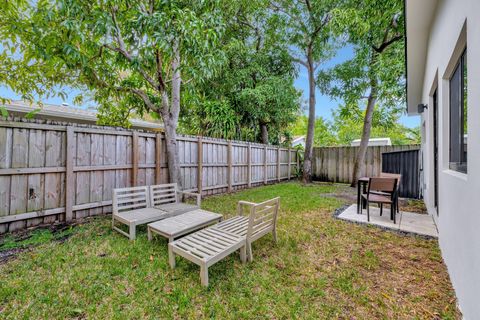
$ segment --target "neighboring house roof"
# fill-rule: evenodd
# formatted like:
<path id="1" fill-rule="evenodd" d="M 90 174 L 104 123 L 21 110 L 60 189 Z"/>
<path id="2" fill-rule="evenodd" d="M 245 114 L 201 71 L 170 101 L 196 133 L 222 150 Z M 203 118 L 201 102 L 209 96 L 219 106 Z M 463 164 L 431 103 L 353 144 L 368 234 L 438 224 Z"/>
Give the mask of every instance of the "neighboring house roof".
<path id="1" fill-rule="evenodd" d="M 23 101 L 12 101 L 11 103 L 3 104 L 9 113 L 13 113 L 15 115 L 22 116 L 38 108 L 42 109 L 34 115 L 36 118 L 52 120 L 88 124 L 96 124 L 97 120 L 97 112 L 95 111 L 82 109 L 64 105 L 43 104 L 41 107 L 37 105 L 31 105 Z M 162 124 L 136 119 L 130 119 L 130 123 L 132 124 L 132 128 L 137 129 L 160 131 L 164 128 Z"/>
<path id="2" fill-rule="evenodd" d="M 388 138 L 373 138 L 369 139 L 368 146 L 392 146 L 391 139 L 387 137 Z M 359 146 L 361 142 L 361 139 L 356 139 L 351 142 L 351 146 Z"/>
<path id="3" fill-rule="evenodd" d="M 296 143 L 301 141 L 304 140 L 305 140 L 305 136 L 295 136 L 294 138 L 293 136 L 292 143 Z"/>
<path id="4" fill-rule="evenodd" d="M 407 111 L 409 115 L 417 114 L 417 108 L 418 104 L 427 102 L 422 101 L 423 84 L 425 68 L 428 50 L 429 37 L 430 29 L 437 6 L 438 0 L 404 0 L 405 8 L 406 55 L 407 101 Z"/>

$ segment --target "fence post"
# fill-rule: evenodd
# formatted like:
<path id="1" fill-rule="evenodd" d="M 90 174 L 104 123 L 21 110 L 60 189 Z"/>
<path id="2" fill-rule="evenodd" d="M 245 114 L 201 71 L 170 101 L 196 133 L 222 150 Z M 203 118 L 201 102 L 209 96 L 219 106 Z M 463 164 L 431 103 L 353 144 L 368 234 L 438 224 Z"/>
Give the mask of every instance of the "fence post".
<path id="1" fill-rule="evenodd" d="M 296 170 L 297 174 L 299 172 L 300 160 L 299 156 L 299 152 L 297 149 L 296 154 L 296 166 L 297 172 Z"/>
<path id="2" fill-rule="evenodd" d="M 288 148 L 288 180 L 292 179 L 291 178 L 291 150 L 292 149 Z"/>
<path id="3" fill-rule="evenodd" d="M 228 141 L 227 154 L 227 160 L 228 164 L 227 173 L 228 191 L 229 193 L 232 192 L 232 145 L 231 141 Z"/>
<path id="4" fill-rule="evenodd" d="M 202 194 L 203 176 L 203 143 L 202 138 L 200 135 L 198 138 L 198 155 L 197 159 L 198 163 L 197 182 L 197 187 L 198 191 L 197 191 L 200 195 Z"/>
<path id="5" fill-rule="evenodd" d="M 74 162 L 75 142 L 74 127 L 70 126 L 67 126 L 66 133 L 66 164 L 65 187 L 65 219 L 67 222 L 73 220 L 73 205 L 75 192 L 74 179 L 74 174 L 73 170 Z"/>
<path id="6" fill-rule="evenodd" d="M 155 183 L 157 184 L 161 184 L 161 163 L 162 157 L 161 159 L 162 147 L 162 140 L 161 142 L 162 136 L 159 132 L 156 136 L 156 140 L 155 159 Z"/>
<path id="7" fill-rule="evenodd" d="M 132 167 L 131 184 L 133 187 L 137 185 L 138 171 L 138 139 L 139 139 L 137 131 L 133 131 L 132 140 Z"/>
<path id="8" fill-rule="evenodd" d="M 266 185 L 268 181 L 267 176 L 267 146 L 265 146 L 264 149 L 264 184 Z"/>
<path id="9" fill-rule="evenodd" d="M 247 185 L 249 189 L 251 186 L 251 147 L 250 143 L 248 143 L 247 154 Z"/>
<path id="10" fill-rule="evenodd" d="M 280 151 L 280 147 L 277 147 L 277 165 L 276 172 L 277 176 L 277 180 L 279 183 L 281 179 L 280 176 L 280 156 L 281 152 Z"/>

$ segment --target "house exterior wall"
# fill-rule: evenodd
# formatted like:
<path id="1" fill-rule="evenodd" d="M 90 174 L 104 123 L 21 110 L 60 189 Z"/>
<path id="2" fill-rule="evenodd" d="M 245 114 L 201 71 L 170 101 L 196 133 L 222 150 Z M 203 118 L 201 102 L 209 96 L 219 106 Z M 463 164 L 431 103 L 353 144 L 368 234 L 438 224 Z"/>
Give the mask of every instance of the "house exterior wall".
<path id="1" fill-rule="evenodd" d="M 439 231 L 439 241 L 443 257 L 446 264 L 459 301 L 459 305 L 465 319 L 480 319 L 480 313 L 480 0 L 439 0 L 430 32 L 423 84 L 422 100 L 417 103 L 426 103 L 429 107 L 422 115 L 422 129 L 424 133 L 422 147 L 423 154 L 425 187 L 424 192 L 425 201 L 429 212 L 435 218 Z M 466 36 L 468 75 L 468 149 L 467 157 L 468 173 L 464 174 L 449 169 L 449 72 L 455 67 L 455 63 L 462 50 L 462 29 L 465 25 Z M 439 189 L 438 216 L 434 204 L 433 121 L 433 90 L 437 88 L 438 101 Z"/>

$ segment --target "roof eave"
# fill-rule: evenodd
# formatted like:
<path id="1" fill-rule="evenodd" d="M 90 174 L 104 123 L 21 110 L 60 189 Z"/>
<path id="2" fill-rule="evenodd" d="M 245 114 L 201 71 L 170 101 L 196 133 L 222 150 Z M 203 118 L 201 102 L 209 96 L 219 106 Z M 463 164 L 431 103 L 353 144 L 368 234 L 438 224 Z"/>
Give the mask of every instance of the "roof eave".
<path id="1" fill-rule="evenodd" d="M 429 38 L 431 25 L 436 11 L 438 0 L 404 0 L 405 22 L 405 34 L 406 42 L 405 47 L 406 81 L 407 103 L 407 114 L 412 115 L 417 114 L 417 105 L 425 101 L 422 101 L 423 95 L 423 87 L 425 67 L 427 60 Z"/>

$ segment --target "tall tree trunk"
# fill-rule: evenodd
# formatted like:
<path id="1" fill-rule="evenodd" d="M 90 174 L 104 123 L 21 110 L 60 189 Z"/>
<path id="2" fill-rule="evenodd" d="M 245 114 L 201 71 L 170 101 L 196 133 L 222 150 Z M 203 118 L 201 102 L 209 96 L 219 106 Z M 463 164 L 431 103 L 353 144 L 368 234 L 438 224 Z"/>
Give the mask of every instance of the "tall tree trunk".
<path id="1" fill-rule="evenodd" d="M 261 140 L 263 144 L 267 144 L 269 143 L 268 134 L 268 129 L 266 124 L 262 122 L 260 123 L 261 135 Z"/>
<path id="2" fill-rule="evenodd" d="M 177 124 L 171 118 L 167 119 L 163 116 L 165 131 L 165 138 L 166 144 L 167 160 L 169 177 L 169 181 L 172 183 L 176 182 L 180 189 L 182 186 L 180 176 L 179 156 L 178 151 L 177 145 L 176 132 Z"/>
<path id="3" fill-rule="evenodd" d="M 164 106 L 162 109 L 162 117 L 165 128 L 165 132 L 168 168 L 170 182 L 176 182 L 181 190 L 182 189 L 182 185 L 180 177 L 180 169 L 176 135 L 176 131 L 178 124 L 178 120 L 180 109 L 180 93 L 181 85 L 180 60 L 180 51 L 177 44 L 174 47 L 174 57 L 171 64 L 172 76 L 171 86 L 172 90 L 171 95 L 171 102 L 168 106 L 168 98 L 166 93 L 162 95 L 162 103 Z"/>
<path id="4" fill-rule="evenodd" d="M 313 63 L 311 56 L 311 52 L 309 52 L 308 59 L 308 65 L 307 69 L 308 73 L 309 89 L 309 112 L 307 133 L 305 149 L 304 157 L 303 170 L 303 175 L 302 179 L 303 183 L 307 183 L 311 182 L 312 166 L 313 144 L 314 137 L 315 119 L 315 106 L 316 102 L 315 91 L 315 79 Z"/>
<path id="5" fill-rule="evenodd" d="M 371 90 L 367 102 L 367 106 L 365 114 L 364 121 L 363 129 L 358 153 L 354 163 L 352 187 L 356 186 L 365 165 L 364 163 L 371 131 L 373 115 L 377 98 L 377 80 L 372 78 L 371 83 Z"/>

